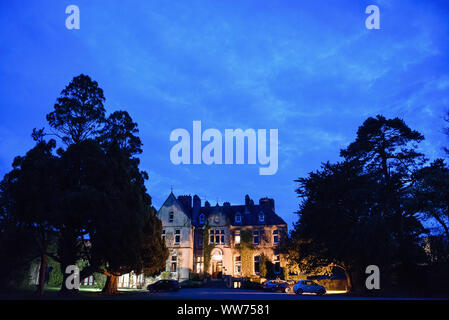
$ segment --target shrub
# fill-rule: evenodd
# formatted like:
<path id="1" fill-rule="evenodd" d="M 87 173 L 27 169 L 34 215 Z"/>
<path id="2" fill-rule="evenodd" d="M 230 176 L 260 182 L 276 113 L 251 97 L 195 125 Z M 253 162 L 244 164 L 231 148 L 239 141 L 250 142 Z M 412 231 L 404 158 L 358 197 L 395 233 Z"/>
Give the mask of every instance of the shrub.
<path id="1" fill-rule="evenodd" d="M 52 268 L 47 285 L 50 287 L 61 287 L 63 279 L 63 275 L 62 275 L 60 267 L 60 263 L 49 257 L 47 259 L 47 267 L 51 267 Z"/>
<path id="2" fill-rule="evenodd" d="M 104 286 L 106 282 L 107 276 L 101 273 L 94 272 L 95 285 L 94 286 L 99 289 L 103 289 Z"/>
<path id="3" fill-rule="evenodd" d="M 160 277 L 160 279 L 167 280 L 171 279 L 172 277 L 171 273 L 168 271 L 163 271 L 165 272 L 161 272 Z"/>

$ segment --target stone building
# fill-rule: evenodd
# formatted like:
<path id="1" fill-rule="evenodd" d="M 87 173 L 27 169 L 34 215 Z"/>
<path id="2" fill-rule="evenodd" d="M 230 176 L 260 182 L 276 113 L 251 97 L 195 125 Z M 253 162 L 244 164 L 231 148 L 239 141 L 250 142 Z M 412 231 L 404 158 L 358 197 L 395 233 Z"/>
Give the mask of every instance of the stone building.
<path id="1" fill-rule="evenodd" d="M 244 205 L 232 205 L 228 202 L 224 202 L 222 206 L 217 205 L 213 206 L 207 201 L 202 205 L 199 196 L 182 195 L 177 198 L 171 192 L 157 214 L 162 223 L 163 228 L 162 235 L 170 253 L 165 267 L 173 276 L 181 281 L 189 278 L 189 273 L 209 273 L 213 279 L 222 278 L 226 276 L 237 277 L 259 275 L 264 268 L 268 274 L 275 276 L 281 276 L 285 261 L 279 250 L 281 238 L 287 231 L 287 226 L 284 220 L 275 213 L 274 200 L 269 198 L 260 198 L 258 205 L 246 195 Z M 245 241 L 250 242 L 251 248 L 250 254 L 243 257 L 241 252 L 243 235 L 247 236 Z M 262 267 L 263 262 L 266 267 Z"/>

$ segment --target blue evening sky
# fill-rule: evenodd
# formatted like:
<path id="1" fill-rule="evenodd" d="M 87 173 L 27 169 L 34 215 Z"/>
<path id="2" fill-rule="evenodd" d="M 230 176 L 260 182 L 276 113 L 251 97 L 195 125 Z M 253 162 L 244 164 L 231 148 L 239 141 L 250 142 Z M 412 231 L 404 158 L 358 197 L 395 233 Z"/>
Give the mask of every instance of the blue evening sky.
<path id="1" fill-rule="evenodd" d="M 46 126 L 45 115 L 51 111 L 60 92 L 73 77 L 82 73 L 90 75 L 105 91 L 107 113 L 125 108 L 138 123 L 144 146 L 141 168 L 149 172 L 148 190 L 157 209 L 173 188 L 175 194 L 196 194 L 212 203 L 227 201 L 240 205 L 247 193 L 256 201 L 263 196 L 274 197 L 277 213 L 285 219 L 290 227 L 297 217 L 294 213 L 298 208 L 294 179 L 318 168 L 323 161 L 339 160 L 339 150 L 355 139 L 356 130 L 366 118 L 381 113 L 388 117 L 402 117 L 410 127 L 423 133 L 426 139 L 421 148 L 432 159 L 443 156 L 442 147 L 449 144 L 443 132 L 445 111 L 449 108 L 449 3 L 445 1 L 344 0 L 282 1 L 91 1 L 72 0 L 68 1 L 1 1 L 0 9 L 0 176 L 9 171 L 14 157 L 25 153 L 33 144 L 30 134 L 33 128 Z M 203 128 L 216 128 L 223 132 L 227 128 L 279 129 L 279 170 L 275 176 L 259 176 L 259 165 L 173 165 L 168 155 L 174 143 L 169 141 L 171 130 L 183 127 L 192 132 L 192 120 L 201 120 Z M 71 4 L 79 5 L 81 13 L 81 30 L 65 29 L 65 7 Z M 365 8 L 371 4 L 379 5 L 381 15 L 381 30 L 365 29 Z"/>

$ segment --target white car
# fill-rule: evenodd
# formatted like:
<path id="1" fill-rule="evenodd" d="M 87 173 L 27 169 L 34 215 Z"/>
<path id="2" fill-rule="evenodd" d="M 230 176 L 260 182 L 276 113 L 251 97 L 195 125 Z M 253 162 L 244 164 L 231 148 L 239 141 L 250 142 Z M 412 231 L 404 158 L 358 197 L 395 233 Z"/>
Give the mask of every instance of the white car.
<path id="1" fill-rule="evenodd" d="M 326 292 L 326 288 L 310 280 L 300 280 L 302 281 L 298 281 L 298 283 L 294 285 L 293 290 L 296 294 L 309 293 L 314 293 L 318 295 L 324 295 Z"/>

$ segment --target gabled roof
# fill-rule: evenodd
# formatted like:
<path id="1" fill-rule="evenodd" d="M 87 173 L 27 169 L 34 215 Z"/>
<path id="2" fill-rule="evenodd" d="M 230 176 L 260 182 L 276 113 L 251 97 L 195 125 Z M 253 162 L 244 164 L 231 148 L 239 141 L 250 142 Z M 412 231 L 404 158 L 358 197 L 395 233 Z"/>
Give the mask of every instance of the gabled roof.
<path id="1" fill-rule="evenodd" d="M 233 205 L 231 206 L 220 206 L 219 208 L 223 213 L 227 215 L 231 225 L 235 226 L 266 225 L 286 225 L 286 222 L 282 218 L 277 215 L 271 207 L 263 205 L 255 205 L 251 206 L 241 205 Z M 217 210 L 216 207 L 202 207 L 200 212 L 205 213 L 207 218 L 212 212 L 211 208 Z M 238 212 L 241 216 L 241 223 L 235 222 L 235 217 Z M 259 216 L 260 212 L 264 214 L 264 222 L 259 221 Z"/>
<path id="2" fill-rule="evenodd" d="M 192 219 L 191 212 L 182 202 L 177 199 L 175 195 L 171 192 L 158 211 L 159 212 L 161 208 L 168 204 L 168 203 L 172 203 L 176 204 L 180 207 L 181 207 L 184 212 L 188 217 L 190 219 Z"/>
<path id="3" fill-rule="evenodd" d="M 214 206 L 209 205 L 201 206 L 198 215 L 204 214 L 206 219 L 212 214 L 222 213 L 226 215 L 229 221 L 231 226 L 252 226 L 275 225 L 286 225 L 286 223 L 280 216 L 276 214 L 273 207 L 267 203 L 255 205 L 251 200 L 249 204 L 243 205 L 230 205 L 228 202 L 219 207 L 218 203 Z M 172 191 L 162 206 L 164 206 L 167 202 L 172 201 L 181 207 L 186 215 L 190 218 L 193 224 L 200 226 L 198 219 L 193 219 L 193 208 L 186 203 L 177 199 Z M 237 213 L 241 213 L 241 223 L 235 222 L 235 217 Z M 263 213 L 264 217 L 264 221 L 259 220 L 259 213 Z"/>

